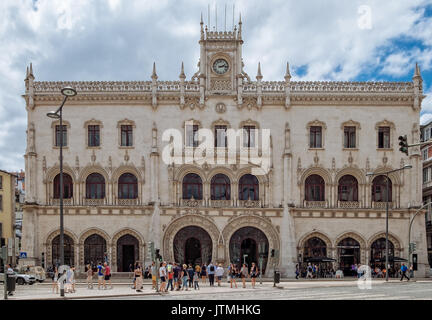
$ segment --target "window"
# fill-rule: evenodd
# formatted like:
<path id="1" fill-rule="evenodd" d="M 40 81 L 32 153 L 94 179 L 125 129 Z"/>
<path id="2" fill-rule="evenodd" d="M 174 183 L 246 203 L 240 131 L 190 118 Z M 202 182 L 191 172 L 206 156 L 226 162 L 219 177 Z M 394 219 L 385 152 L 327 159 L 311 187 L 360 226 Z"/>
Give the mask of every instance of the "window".
<path id="1" fill-rule="evenodd" d="M 239 181 L 239 200 L 259 200 L 259 184 L 258 180 L 255 176 L 250 174 L 246 174 L 241 177 Z"/>
<path id="2" fill-rule="evenodd" d="M 62 131 L 61 129 L 60 126 L 61 125 L 56 125 L 55 128 L 55 146 L 59 147 L 60 145 L 60 140 L 63 139 L 63 146 L 67 146 L 67 127 L 66 125 L 62 125 Z M 61 137 L 61 130 L 62 132 L 63 134 L 63 136 Z"/>
<path id="3" fill-rule="evenodd" d="M 428 156 L 428 148 L 426 148 L 422 150 L 422 156 L 423 160 L 427 160 Z"/>
<path id="4" fill-rule="evenodd" d="M 118 198 L 121 199 L 136 199 L 138 196 L 138 188 L 137 179 L 134 174 L 129 173 L 125 173 L 120 176 L 118 183 Z"/>
<path id="5" fill-rule="evenodd" d="M 65 173 L 63 173 L 63 197 L 64 199 L 68 199 L 73 197 L 73 182 L 71 176 Z M 58 174 L 54 179 L 54 199 L 59 199 L 60 197 L 60 174 Z"/>
<path id="6" fill-rule="evenodd" d="M 192 197 L 197 200 L 202 200 L 202 180 L 200 176 L 194 173 L 188 173 L 183 179 L 182 188 L 183 186 L 183 199 L 191 199 Z"/>
<path id="7" fill-rule="evenodd" d="M 423 171 L 423 183 L 425 183 L 429 180 L 428 177 L 428 168 L 424 168 Z"/>
<path id="8" fill-rule="evenodd" d="M 132 137 L 133 139 L 132 132 L 132 125 L 121 125 L 121 146 L 132 146 L 133 144 L 133 142 Z"/>
<path id="9" fill-rule="evenodd" d="M 379 127 L 378 132 L 378 148 L 390 148 L 390 127 Z"/>
<path id="10" fill-rule="evenodd" d="M 325 257 L 327 256 L 326 247 L 326 243 L 321 239 L 317 237 L 314 237 L 309 239 L 305 242 L 303 255 L 304 261 L 304 262 L 308 262 L 308 260 L 312 258 Z"/>
<path id="11" fill-rule="evenodd" d="M 101 199 L 105 198 L 105 180 L 103 176 L 101 174 L 97 173 L 92 173 L 87 177 L 86 182 L 86 198 L 89 199 Z"/>
<path id="12" fill-rule="evenodd" d="M 308 177 L 307 178 L 305 182 L 305 200 L 308 201 L 324 201 L 325 197 L 325 184 L 324 180 L 321 176 L 317 175 L 312 175 Z"/>
<path id="13" fill-rule="evenodd" d="M 3 176 L 0 176 L 0 189 L 2 189 L 2 186 Z"/>
<path id="14" fill-rule="evenodd" d="M 310 129 L 310 148 L 322 148 L 322 127 L 320 126 L 311 126 Z"/>
<path id="15" fill-rule="evenodd" d="M 350 175 L 346 175 L 339 179 L 338 191 L 338 195 L 339 201 L 358 201 L 358 186 L 357 179 L 354 177 Z"/>
<path id="16" fill-rule="evenodd" d="M 222 174 L 217 174 L 212 178 L 211 183 L 211 200 L 230 200 L 230 181 L 229 179 L 226 175 Z"/>
<path id="17" fill-rule="evenodd" d="M 98 125 L 88 125 L 88 146 L 91 147 L 96 147 L 100 146 L 100 126 Z"/>
<path id="18" fill-rule="evenodd" d="M 227 126 L 223 125 L 216 125 L 215 128 L 215 147 L 227 147 Z"/>
<path id="19" fill-rule="evenodd" d="M 3 202 L 2 199 L 3 201 L 3 197 L 1 194 L 0 196 L 0 211 L 3 211 Z"/>
<path id="20" fill-rule="evenodd" d="M 254 126 L 244 126 L 243 129 L 243 147 L 248 148 L 254 148 L 255 146 L 255 139 L 256 127 Z"/>
<path id="21" fill-rule="evenodd" d="M 382 175 L 375 177 L 372 183 L 372 201 L 375 202 L 385 202 L 387 198 L 387 185 L 386 176 Z M 392 183 L 390 179 L 389 180 L 389 190 L 388 201 L 391 202 L 392 200 Z"/>
<path id="22" fill-rule="evenodd" d="M 356 127 L 352 126 L 348 126 L 344 127 L 344 148 L 356 148 Z"/>
<path id="23" fill-rule="evenodd" d="M 189 147 L 198 147 L 198 134 L 199 126 L 197 125 L 186 125 L 186 146 Z"/>

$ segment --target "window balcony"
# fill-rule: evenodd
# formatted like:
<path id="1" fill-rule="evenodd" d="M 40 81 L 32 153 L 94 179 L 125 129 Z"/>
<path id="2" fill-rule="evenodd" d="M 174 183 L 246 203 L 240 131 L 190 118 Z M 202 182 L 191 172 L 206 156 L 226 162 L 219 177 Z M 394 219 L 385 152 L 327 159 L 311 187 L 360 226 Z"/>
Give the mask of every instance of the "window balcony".
<path id="1" fill-rule="evenodd" d="M 137 198 L 133 199 L 116 199 L 116 201 L 117 205 L 122 206 L 128 206 L 139 205 L 140 203 L 139 199 Z"/>
<path id="2" fill-rule="evenodd" d="M 308 201 L 304 200 L 303 205 L 303 207 L 308 208 L 328 208 L 327 201 Z"/>
<path id="3" fill-rule="evenodd" d="M 356 208 L 360 208 L 361 206 L 361 202 L 359 201 L 338 201 L 338 208 L 351 209 Z"/>
<path id="4" fill-rule="evenodd" d="M 227 207 L 232 207 L 233 205 L 233 201 L 231 200 L 210 200 L 210 207 L 218 208 Z"/>
<path id="5" fill-rule="evenodd" d="M 74 204 L 74 202 L 73 198 L 64 198 L 63 201 L 63 205 L 66 206 L 70 206 Z M 52 198 L 50 202 L 51 205 L 60 205 L 60 199 L 56 198 Z"/>
<path id="6" fill-rule="evenodd" d="M 204 202 L 203 200 L 199 200 L 195 199 L 193 197 L 190 199 L 181 199 L 181 206 L 188 207 L 200 207 L 204 206 Z"/>
<path id="7" fill-rule="evenodd" d="M 250 200 L 239 200 L 239 207 L 252 208 L 257 208 L 261 207 L 261 201 L 259 200 L 252 200 L 248 199 Z"/>
<path id="8" fill-rule="evenodd" d="M 105 202 L 106 198 L 98 199 L 89 199 L 85 198 L 84 201 L 84 205 L 91 206 L 95 206 L 104 205 L 106 201 Z"/>
<path id="9" fill-rule="evenodd" d="M 386 204 L 387 202 L 383 201 L 377 202 L 373 201 L 372 204 L 372 208 L 377 209 L 386 209 Z M 393 208 L 394 206 L 394 202 L 388 202 L 389 205 L 389 209 Z"/>

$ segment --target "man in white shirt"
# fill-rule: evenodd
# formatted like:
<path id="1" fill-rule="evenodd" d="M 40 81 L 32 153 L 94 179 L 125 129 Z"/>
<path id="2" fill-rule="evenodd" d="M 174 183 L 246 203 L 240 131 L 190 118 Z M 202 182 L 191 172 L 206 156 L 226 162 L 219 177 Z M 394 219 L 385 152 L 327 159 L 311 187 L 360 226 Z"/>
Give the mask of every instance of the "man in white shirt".
<path id="1" fill-rule="evenodd" d="M 160 290 L 158 291 L 163 292 L 169 292 L 165 289 L 167 278 L 166 262 L 164 262 L 161 265 L 160 269 L 159 267 L 159 274 L 161 281 Z"/>
<path id="2" fill-rule="evenodd" d="M 224 267 L 223 269 L 222 264 L 219 264 L 216 270 L 215 275 L 217 279 L 218 286 L 221 286 L 221 282 L 223 274 L 224 274 Z"/>

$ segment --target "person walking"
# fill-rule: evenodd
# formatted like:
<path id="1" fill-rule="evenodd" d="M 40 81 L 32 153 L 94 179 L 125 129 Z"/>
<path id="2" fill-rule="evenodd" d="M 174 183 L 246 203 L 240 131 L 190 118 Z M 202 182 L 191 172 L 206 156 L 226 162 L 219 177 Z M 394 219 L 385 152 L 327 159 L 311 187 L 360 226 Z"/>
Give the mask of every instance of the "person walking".
<path id="1" fill-rule="evenodd" d="M 171 292 L 174 288 L 173 286 L 174 272 L 174 268 L 171 262 L 169 262 L 167 266 L 168 279 L 167 292 L 171 286 Z"/>
<path id="2" fill-rule="evenodd" d="M 193 278 L 194 286 L 194 290 L 198 290 L 200 289 L 199 286 L 199 272 L 194 272 Z"/>
<path id="3" fill-rule="evenodd" d="M 308 263 L 307 269 L 307 273 L 306 278 L 309 279 L 309 278 L 312 279 L 313 277 L 312 273 L 313 271 L 313 267 L 312 269 L 311 263 Z"/>
<path id="4" fill-rule="evenodd" d="M 246 264 L 243 264 L 240 270 L 240 275 L 242 280 L 243 288 L 246 288 L 246 278 L 250 277 L 249 276 L 248 267 L 247 268 Z"/>
<path id="5" fill-rule="evenodd" d="M 224 272 L 224 267 L 223 269 L 222 264 L 219 264 L 217 268 L 216 267 L 215 275 L 217 280 L 218 286 L 221 286 L 221 282 Z"/>
<path id="6" fill-rule="evenodd" d="M 185 264 L 183 264 L 183 267 L 181 273 L 181 277 L 183 282 L 182 285 L 182 290 L 184 290 L 188 291 L 188 278 L 189 278 L 187 270 L 187 265 Z"/>
<path id="7" fill-rule="evenodd" d="M 75 277 L 75 268 L 73 265 L 71 269 L 70 268 L 71 274 L 70 278 L 71 288 L 71 292 L 74 293 L 76 292 L 75 286 L 76 282 Z"/>
<path id="8" fill-rule="evenodd" d="M 151 268 L 152 285 L 152 289 L 156 289 L 157 287 L 157 273 L 158 271 L 155 263 L 153 260 Z"/>
<path id="9" fill-rule="evenodd" d="M 134 276 L 136 280 L 135 281 L 135 286 L 136 292 L 142 292 L 143 281 L 142 272 L 141 268 L 139 264 L 136 264 L 136 267 L 134 271 Z"/>
<path id="10" fill-rule="evenodd" d="M 208 272 L 209 282 L 210 286 L 214 286 L 214 281 L 215 269 L 216 269 L 212 262 L 210 262 L 209 266 L 208 264 L 208 269 L 207 274 Z"/>
<path id="11" fill-rule="evenodd" d="M 166 262 L 162 262 L 160 265 L 159 271 L 159 275 L 161 280 L 161 284 L 159 290 L 161 292 L 168 292 L 165 287 L 166 286 L 167 274 L 166 266 Z"/>
<path id="12" fill-rule="evenodd" d="M 406 279 L 407 277 L 408 282 L 410 279 L 406 274 L 407 270 L 408 270 L 407 266 L 403 263 L 402 262 L 401 271 L 402 275 L 400 281 L 403 281 L 404 276 Z"/>
<path id="13" fill-rule="evenodd" d="M 256 280 L 256 279 L 259 274 L 259 270 L 255 263 L 253 262 L 252 261 L 251 272 L 251 280 L 252 288 L 255 288 Z"/>
<path id="14" fill-rule="evenodd" d="M 88 289 L 93 289 L 93 271 L 90 264 L 88 264 L 87 267 L 87 272 L 86 270 L 87 277 L 86 281 Z"/>
<path id="15" fill-rule="evenodd" d="M 11 276 L 9 275 L 14 275 L 15 273 L 13 269 L 11 264 L 7 264 L 7 269 L 5 273 L 4 285 L 7 287 L 7 277 Z M 13 291 L 9 291 L 9 289 L 7 293 L 8 295 L 9 296 L 13 296 Z"/>
<path id="16" fill-rule="evenodd" d="M 174 263 L 173 272 L 173 278 L 176 291 L 180 290 L 181 282 L 181 267 L 176 263 Z"/>
<path id="17" fill-rule="evenodd" d="M 233 288 L 233 283 L 235 284 L 235 288 L 238 288 L 236 283 L 237 273 L 237 269 L 235 265 L 231 263 L 229 272 L 230 278 L 230 288 Z"/>
<path id="18" fill-rule="evenodd" d="M 103 271 L 103 267 L 100 262 L 99 262 L 97 266 L 97 271 L 98 269 L 97 273 L 98 279 L 98 290 L 100 290 L 100 287 L 103 283 L 103 279 L 104 275 Z"/>
<path id="19" fill-rule="evenodd" d="M 294 278 L 299 279 L 300 270 L 299 269 L 299 264 L 296 264 L 296 270 L 295 271 L 296 277 Z"/>
<path id="20" fill-rule="evenodd" d="M 207 268 L 206 264 L 203 264 L 201 268 L 201 279 L 203 284 L 206 283 L 207 275 Z"/>

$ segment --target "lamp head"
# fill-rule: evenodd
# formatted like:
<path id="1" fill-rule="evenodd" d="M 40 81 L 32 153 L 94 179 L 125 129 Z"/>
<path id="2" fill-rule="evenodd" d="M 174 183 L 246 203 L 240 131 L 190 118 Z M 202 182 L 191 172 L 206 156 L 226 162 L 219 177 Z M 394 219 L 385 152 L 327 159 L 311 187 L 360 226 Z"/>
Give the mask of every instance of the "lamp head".
<path id="1" fill-rule="evenodd" d="M 54 119 L 59 119 L 60 117 L 60 115 L 56 112 L 52 111 L 48 113 L 47 112 L 47 116 Z"/>
<path id="2" fill-rule="evenodd" d="M 373 176 L 374 174 L 374 172 L 368 172 L 367 171 L 366 176 Z"/>
<path id="3" fill-rule="evenodd" d="M 412 165 L 404 165 L 403 169 L 411 169 L 412 167 Z"/>
<path id="4" fill-rule="evenodd" d="M 77 95 L 77 94 L 76 90 L 71 87 L 65 87 L 61 89 L 61 93 L 65 96 L 68 96 L 69 97 Z"/>

